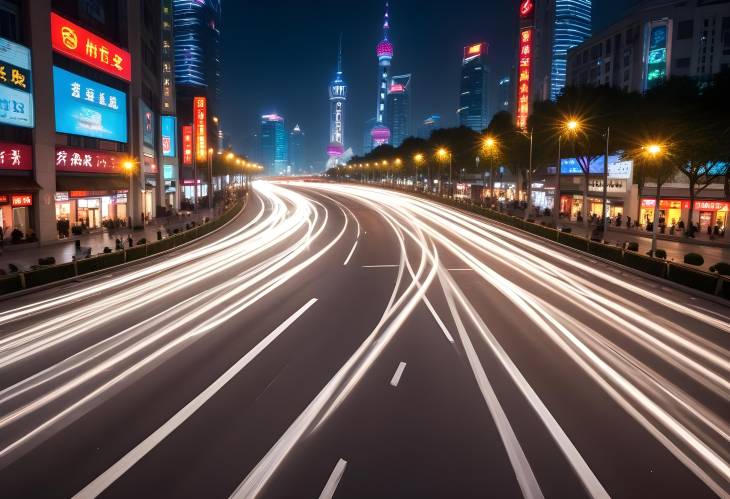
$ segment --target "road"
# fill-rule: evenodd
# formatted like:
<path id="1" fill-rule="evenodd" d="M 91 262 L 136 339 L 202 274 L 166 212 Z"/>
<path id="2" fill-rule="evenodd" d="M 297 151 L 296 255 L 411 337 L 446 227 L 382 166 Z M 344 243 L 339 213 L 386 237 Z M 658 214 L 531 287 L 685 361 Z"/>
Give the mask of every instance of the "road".
<path id="1" fill-rule="evenodd" d="M 379 497 L 709 497 L 730 495 L 730 309 L 468 214 L 401 193 L 354 185 L 258 182 L 246 212 L 221 230 L 188 248 L 148 263 L 0 303 L 0 489 L 3 497 Z"/>

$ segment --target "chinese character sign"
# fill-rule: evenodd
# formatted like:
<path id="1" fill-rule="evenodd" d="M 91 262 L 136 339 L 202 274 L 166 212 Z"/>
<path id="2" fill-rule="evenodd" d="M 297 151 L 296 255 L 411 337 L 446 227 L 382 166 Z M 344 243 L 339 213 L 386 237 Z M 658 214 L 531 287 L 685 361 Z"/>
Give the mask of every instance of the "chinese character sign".
<path id="1" fill-rule="evenodd" d="M 30 128 L 34 127 L 34 112 L 31 79 L 31 58 L 30 49 L 0 37 L 0 123 Z"/>
<path id="2" fill-rule="evenodd" d="M 16 195 L 11 195 L 11 207 L 27 207 L 33 205 L 33 199 L 31 194 L 20 194 Z"/>
<path id="3" fill-rule="evenodd" d="M 183 165 L 192 165 L 193 161 L 193 126 L 188 125 L 182 127 L 183 147 Z"/>
<path id="4" fill-rule="evenodd" d="M 199 161 L 205 161 L 207 158 L 207 105 L 205 97 L 195 97 L 193 105 L 195 133 L 196 149 L 196 159 Z"/>
<path id="5" fill-rule="evenodd" d="M 32 170 L 32 146 L 22 144 L 6 143 L 0 142 L 0 170 L 22 170 L 27 171 Z"/>
<path id="6" fill-rule="evenodd" d="M 56 132 L 65 133 L 122 142 L 127 142 L 127 122 L 126 93 L 91 80 L 54 66 L 53 71 L 55 102 Z"/>
<path id="7" fill-rule="evenodd" d="M 520 31 L 519 52 L 518 80 L 517 85 L 517 126 L 522 129 L 526 129 L 529 112 L 530 85 L 531 75 L 532 49 L 533 28 L 525 28 Z"/>
<path id="8" fill-rule="evenodd" d="M 162 151 L 164 157 L 176 157 L 176 118 L 172 116 L 161 116 L 161 123 Z"/>
<path id="9" fill-rule="evenodd" d="M 51 37 L 53 50 L 107 73 L 111 74 L 126 81 L 131 81 L 131 56 L 128 52 L 81 27 L 51 12 Z"/>
<path id="10" fill-rule="evenodd" d="M 117 154 L 103 151 L 74 148 L 63 146 L 56 146 L 55 165 L 56 171 L 67 172 L 100 173 L 111 173 L 116 174 L 125 173 L 121 157 Z"/>

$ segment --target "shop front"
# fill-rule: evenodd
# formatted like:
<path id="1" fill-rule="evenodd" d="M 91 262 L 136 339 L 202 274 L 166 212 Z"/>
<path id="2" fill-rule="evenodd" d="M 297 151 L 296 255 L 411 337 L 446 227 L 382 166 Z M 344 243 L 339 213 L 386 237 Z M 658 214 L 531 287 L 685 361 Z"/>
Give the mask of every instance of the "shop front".
<path id="1" fill-rule="evenodd" d="M 33 225 L 35 205 L 39 188 L 32 175 L 32 148 L 28 145 L 8 143 L 0 143 L 0 229 L 3 241 L 12 240 L 16 241 L 27 240 L 35 240 L 35 233 Z"/>
<path id="2" fill-rule="evenodd" d="M 720 231 L 727 227 L 730 203 L 723 200 L 695 200 L 692 221 L 702 231 L 713 230 L 716 226 Z M 658 217 L 664 221 L 663 225 L 671 227 L 681 221 L 686 226 L 689 215 L 690 201 L 686 199 L 661 199 Z M 645 225 L 653 220 L 655 203 L 655 198 L 641 198 L 641 204 L 640 217 L 641 223 Z"/>

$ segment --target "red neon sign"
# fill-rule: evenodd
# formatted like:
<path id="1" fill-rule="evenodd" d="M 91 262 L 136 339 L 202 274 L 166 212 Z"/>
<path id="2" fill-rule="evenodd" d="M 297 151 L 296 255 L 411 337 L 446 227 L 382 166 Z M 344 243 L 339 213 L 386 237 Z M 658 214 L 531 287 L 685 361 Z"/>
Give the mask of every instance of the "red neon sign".
<path id="1" fill-rule="evenodd" d="M 124 173 L 121 157 L 117 154 L 95 150 L 72 148 L 64 146 L 56 146 L 56 156 L 55 163 L 56 171 L 94 173 L 110 173 L 117 174 Z"/>
<path id="2" fill-rule="evenodd" d="M 526 129 L 529 112 L 529 104 L 532 54 L 533 28 L 523 28 L 520 33 L 519 54 L 518 81 L 517 84 L 517 126 L 522 129 Z"/>
<path id="3" fill-rule="evenodd" d="M 196 159 L 199 161 L 205 161 L 207 158 L 207 112 L 206 97 L 194 97 L 194 122 L 195 130 L 196 152 Z"/>
<path id="4" fill-rule="evenodd" d="M 534 9 L 534 4 L 533 0 L 522 0 L 519 7 L 520 13 L 520 18 L 525 18 L 529 17 L 532 13 Z"/>
<path id="5" fill-rule="evenodd" d="M 130 53 L 81 27 L 63 18 L 55 13 L 51 13 L 51 28 L 52 48 L 56 51 L 126 81 L 131 81 L 131 58 Z"/>
<path id="6" fill-rule="evenodd" d="M 0 170 L 32 170 L 32 147 L 28 145 L 9 143 L 0 143 Z"/>
<path id="7" fill-rule="evenodd" d="M 187 125 L 182 127 L 183 145 L 183 165 L 192 165 L 193 161 L 193 125 Z"/>
<path id="8" fill-rule="evenodd" d="M 32 194 L 20 194 L 18 195 L 11 195 L 11 207 L 27 207 L 33 205 Z"/>
<path id="9" fill-rule="evenodd" d="M 475 44 L 470 46 L 464 47 L 464 59 L 477 56 L 482 54 L 484 45 L 483 43 L 478 43 L 480 44 Z"/>
<path id="10" fill-rule="evenodd" d="M 9 196 L 7 195 L 0 195 L 0 204 L 8 204 L 9 202 Z"/>

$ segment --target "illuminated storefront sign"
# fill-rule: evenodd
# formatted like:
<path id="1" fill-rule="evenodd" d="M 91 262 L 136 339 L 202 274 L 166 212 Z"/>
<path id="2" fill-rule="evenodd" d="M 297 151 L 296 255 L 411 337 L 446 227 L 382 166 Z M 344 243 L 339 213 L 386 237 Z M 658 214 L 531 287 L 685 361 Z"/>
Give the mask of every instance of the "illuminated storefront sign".
<path id="1" fill-rule="evenodd" d="M 194 114 L 195 140 L 196 144 L 195 149 L 196 159 L 199 161 L 205 161 L 207 158 L 207 116 L 206 97 L 194 97 Z"/>
<path id="2" fill-rule="evenodd" d="M 10 198 L 9 196 L 4 194 L 0 194 L 0 205 L 5 204 L 9 204 L 10 200 Z"/>
<path id="3" fill-rule="evenodd" d="M 183 149 L 183 165 L 192 165 L 193 161 L 193 128 L 190 124 L 182 127 Z"/>
<path id="4" fill-rule="evenodd" d="M 175 178 L 174 171 L 174 166 L 172 165 L 163 165 L 163 179 L 166 180 L 171 180 Z"/>
<path id="5" fill-rule="evenodd" d="M 534 10 L 534 0 L 521 0 L 519 6 L 520 18 L 525 19 L 532 17 L 532 14 Z"/>
<path id="6" fill-rule="evenodd" d="M 694 210 L 709 211 L 724 211 L 730 209 L 730 203 L 725 201 L 705 200 L 696 200 L 694 204 Z M 660 201 L 660 209 L 663 210 L 673 208 L 689 209 L 690 205 L 690 200 L 662 199 Z M 653 208 L 655 205 L 655 199 L 651 198 L 641 199 L 641 208 Z"/>
<path id="7" fill-rule="evenodd" d="M 56 171 L 84 173 L 110 173 L 115 174 L 124 173 L 123 162 L 120 155 L 103 151 L 66 147 L 68 146 L 56 146 L 56 152 L 55 163 Z"/>
<path id="8" fill-rule="evenodd" d="M 18 194 L 16 195 L 11 195 L 11 203 L 10 203 L 12 207 L 26 207 L 34 205 L 33 204 L 32 194 Z"/>
<path id="9" fill-rule="evenodd" d="M 30 128 L 34 127 L 34 114 L 31 71 L 31 58 L 30 49 L 0 37 L 0 123 Z"/>
<path id="10" fill-rule="evenodd" d="M 646 70 L 646 88 L 652 88 L 662 83 L 667 78 L 667 40 L 668 28 L 667 24 L 652 25 L 649 35 L 649 39 Z"/>
<path id="11" fill-rule="evenodd" d="M 620 155 L 609 155 L 608 160 L 608 175 L 609 179 L 630 179 L 632 174 L 633 165 L 633 161 L 629 160 L 621 160 Z M 561 158 L 561 175 L 584 175 L 583 169 L 576 158 Z M 603 175 L 604 165 L 604 156 L 593 158 L 589 165 L 589 174 L 594 175 Z M 552 169 L 553 173 L 555 169 L 553 165 Z"/>
<path id="12" fill-rule="evenodd" d="M 51 36 L 53 50 L 107 73 L 127 81 L 131 81 L 131 56 L 128 52 L 79 26 L 51 12 Z"/>
<path id="13" fill-rule="evenodd" d="M 464 47 L 464 61 L 480 55 L 483 53 L 484 43 L 481 43 L 472 45 Z"/>
<path id="14" fill-rule="evenodd" d="M 520 31 L 519 55 L 517 104 L 517 126 L 524 130 L 527 126 L 527 121 L 529 114 L 530 83 L 531 79 L 532 48 L 533 44 L 533 28 L 525 28 Z"/>
<path id="15" fill-rule="evenodd" d="M 161 123 L 162 152 L 164 157 L 176 157 L 176 118 L 172 116 L 161 116 Z"/>
<path id="16" fill-rule="evenodd" d="M 54 66 L 53 71 L 55 103 L 56 132 L 65 133 L 122 142 L 127 142 L 127 122 L 126 93 L 91 80 Z"/>
<path id="17" fill-rule="evenodd" d="M 0 170 L 32 170 L 32 147 L 28 145 L 0 142 Z"/>
<path id="18" fill-rule="evenodd" d="M 142 101 L 140 101 L 140 112 L 142 139 L 143 144 L 146 146 L 154 153 L 155 136 L 155 131 L 154 127 L 155 117 L 153 111 Z"/>

